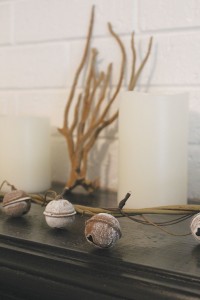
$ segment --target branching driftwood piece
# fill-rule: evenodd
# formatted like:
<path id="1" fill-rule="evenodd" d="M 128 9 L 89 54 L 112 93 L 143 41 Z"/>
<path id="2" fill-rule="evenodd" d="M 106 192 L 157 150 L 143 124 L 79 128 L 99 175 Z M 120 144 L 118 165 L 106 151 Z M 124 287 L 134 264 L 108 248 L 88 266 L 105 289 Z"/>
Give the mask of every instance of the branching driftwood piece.
<path id="1" fill-rule="evenodd" d="M 71 167 L 70 174 L 66 184 L 66 191 L 70 191 L 79 185 L 86 189 L 89 192 L 93 192 L 98 186 L 98 180 L 91 181 L 87 180 L 87 165 L 89 153 L 96 141 L 101 131 L 117 119 L 118 115 L 118 110 L 109 117 L 109 113 L 112 105 L 120 91 L 122 84 L 125 70 L 126 60 L 126 55 L 125 48 L 120 38 L 114 31 L 111 24 L 108 22 L 108 29 L 110 33 L 116 41 L 120 49 L 122 57 L 118 81 L 114 90 L 111 94 L 111 89 L 110 84 L 112 73 L 112 62 L 108 66 L 106 72 L 101 72 L 98 74 L 95 69 L 98 52 L 96 49 L 90 49 L 91 40 L 94 22 L 94 5 L 92 9 L 90 21 L 86 43 L 82 58 L 75 75 L 67 103 L 65 108 L 63 126 L 57 130 L 64 136 L 67 142 L 69 158 L 70 159 Z M 133 68 L 129 84 L 129 90 L 133 89 L 150 54 L 152 42 L 150 38 L 149 48 L 145 57 L 137 71 L 135 73 L 136 55 L 136 51 L 134 45 L 134 36 L 132 35 Z M 87 74 L 82 92 L 77 97 L 76 92 L 77 87 L 80 76 L 87 64 L 88 59 L 89 57 L 89 65 Z M 76 101 L 74 111 L 73 120 L 71 124 L 69 124 L 69 115 L 74 101 Z"/>

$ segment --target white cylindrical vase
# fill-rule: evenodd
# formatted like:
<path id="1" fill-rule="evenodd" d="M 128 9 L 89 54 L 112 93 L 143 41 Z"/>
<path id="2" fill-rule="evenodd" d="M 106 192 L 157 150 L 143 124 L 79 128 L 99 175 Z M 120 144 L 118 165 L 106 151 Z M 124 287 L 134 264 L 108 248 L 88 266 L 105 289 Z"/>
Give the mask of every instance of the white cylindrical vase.
<path id="1" fill-rule="evenodd" d="M 1 138 L 0 153 L 0 184 L 5 180 L 14 185 L 17 189 L 21 189 L 30 193 L 35 193 L 44 191 L 51 187 L 51 175 L 50 152 L 50 123 L 48 118 L 29 116 L 4 116 L 0 116 L 0 134 Z"/>
<path id="2" fill-rule="evenodd" d="M 177 94 L 161 95 L 154 93 L 143 93 L 131 91 L 121 93 L 119 109 L 119 167 L 118 201 L 124 198 L 125 194 L 130 191 L 132 194 L 126 204 L 125 208 L 144 208 L 167 205 L 180 204 L 187 204 L 187 161 L 188 153 L 187 149 L 188 145 L 188 94 Z"/>

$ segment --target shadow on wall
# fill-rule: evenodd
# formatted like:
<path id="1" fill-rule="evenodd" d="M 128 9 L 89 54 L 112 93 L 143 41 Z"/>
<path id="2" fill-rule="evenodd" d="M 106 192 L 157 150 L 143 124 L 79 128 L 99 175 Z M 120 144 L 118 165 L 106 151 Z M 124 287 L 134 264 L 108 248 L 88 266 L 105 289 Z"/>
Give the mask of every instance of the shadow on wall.
<path id="1" fill-rule="evenodd" d="M 118 157 L 117 139 L 112 137 L 116 136 L 117 131 L 119 123 L 115 122 L 111 129 L 107 128 L 107 133 L 106 133 L 109 138 L 104 138 L 100 137 L 96 142 L 89 156 L 88 161 L 88 177 L 90 180 L 94 180 L 98 179 L 101 188 L 105 189 L 109 189 L 116 190 L 117 188 L 117 155 Z M 115 175 L 113 179 L 112 174 Z"/>
<path id="2" fill-rule="evenodd" d="M 52 128 L 51 141 L 51 160 L 52 178 L 53 182 L 55 182 L 62 183 L 64 187 L 67 180 L 70 168 L 70 163 L 68 155 L 68 151 L 66 142 L 64 138 L 57 130 L 57 128 Z"/>

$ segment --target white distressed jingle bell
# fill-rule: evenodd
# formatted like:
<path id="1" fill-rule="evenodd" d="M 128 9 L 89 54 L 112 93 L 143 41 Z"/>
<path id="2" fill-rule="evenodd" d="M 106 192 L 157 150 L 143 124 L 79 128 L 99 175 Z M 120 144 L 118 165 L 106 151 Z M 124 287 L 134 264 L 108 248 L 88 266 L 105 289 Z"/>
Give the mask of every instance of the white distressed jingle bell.
<path id="1" fill-rule="evenodd" d="M 55 228 L 65 228 L 65 229 L 71 226 L 75 219 L 75 216 L 76 212 L 73 205 L 67 200 L 65 199 L 56 199 L 58 200 L 53 200 L 48 203 L 45 209 L 44 213 L 46 222 L 50 227 Z"/>
<path id="2" fill-rule="evenodd" d="M 31 199 L 24 191 L 20 190 L 13 190 L 5 195 L 3 199 L 3 210 L 6 215 L 13 217 L 19 217 L 25 214 L 30 210 L 31 204 Z"/>

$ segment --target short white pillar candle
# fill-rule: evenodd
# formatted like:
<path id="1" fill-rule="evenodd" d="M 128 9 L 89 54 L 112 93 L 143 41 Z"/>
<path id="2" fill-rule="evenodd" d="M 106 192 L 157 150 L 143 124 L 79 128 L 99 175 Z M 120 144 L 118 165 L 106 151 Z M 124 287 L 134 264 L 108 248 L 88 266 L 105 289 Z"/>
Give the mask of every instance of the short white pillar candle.
<path id="1" fill-rule="evenodd" d="M 51 185 L 51 176 L 50 153 L 50 123 L 48 118 L 28 116 L 0 116 L 0 138 L 1 142 L 0 149 L 0 183 L 6 180 L 18 188 L 30 193 L 41 192 L 47 190 Z"/>
<path id="2" fill-rule="evenodd" d="M 121 93 L 119 113 L 119 177 L 118 198 L 119 202 L 127 192 L 131 191 L 132 195 L 127 202 L 125 208 L 140 208 L 178 204 L 186 204 L 187 200 L 187 154 L 188 132 L 188 94 L 177 94 L 161 95 L 154 93 L 144 93 L 129 91 Z"/>

